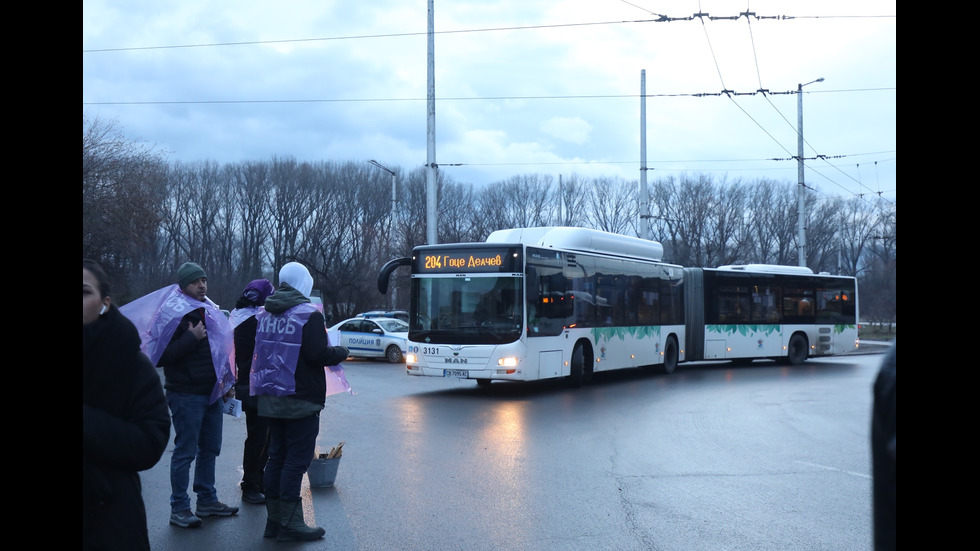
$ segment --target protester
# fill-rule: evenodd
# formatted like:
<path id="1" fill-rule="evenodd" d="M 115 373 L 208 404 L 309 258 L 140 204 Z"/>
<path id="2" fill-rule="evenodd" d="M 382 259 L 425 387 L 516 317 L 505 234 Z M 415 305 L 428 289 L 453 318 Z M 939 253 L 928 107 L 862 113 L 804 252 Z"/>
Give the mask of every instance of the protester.
<path id="1" fill-rule="evenodd" d="M 250 282 L 236 302 L 235 309 L 230 312 L 229 320 L 234 330 L 235 358 L 237 369 L 236 397 L 241 400 L 246 422 L 246 434 L 242 460 L 243 476 L 240 484 L 243 501 L 255 504 L 263 504 L 267 501 L 264 494 L 263 473 L 268 455 L 269 433 L 268 419 L 257 414 L 256 398 L 249 393 L 249 380 L 255 343 L 256 320 L 255 315 L 262 310 L 267 297 L 274 291 L 272 283 L 266 279 L 257 279 Z"/>
<path id="2" fill-rule="evenodd" d="M 896 366 L 896 343 L 893 341 L 892 347 L 884 359 L 873 386 L 873 404 L 871 430 L 872 465 L 873 485 L 873 517 L 874 547 L 875 551 L 895 551 L 897 543 L 896 462 L 897 449 L 896 430 L 896 391 L 897 387 Z"/>
<path id="3" fill-rule="evenodd" d="M 219 502 L 215 485 L 215 464 L 221 448 L 223 418 L 222 403 L 233 397 L 235 378 L 233 334 L 229 321 L 214 302 L 207 298 L 208 281 L 204 270 L 195 262 L 184 262 L 177 271 L 177 284 L 168 286 L 125 305 L 121 310 L 140 329 L 144 351 L 155 364 L 163 367 L 165 378 L 164 386 L 174 428 L 174 449 L 170 465 L 171 488 L 170 504 L 171 510 L 170 523 L 180 527 L 196 527 L 201 525 L 201 517 L 235 515 L 239 509 Z M 190 511 L 190 498 L 187 492 L 191 462 L 195 463 L 193 489 L 197 496 L 196 514 Z"/>
<path id="4" fill-rule="evenodd" d="M 257 397 L 259 415 L 269 418 L 271 438 L 264 479 L 268 514 L 264 537 L 277 537 L 278 541 L 309 541 L 324 537 L 325 529 L 305 524 L 300 493 L 303 476 L 312 462 L 319 428 L 320 414 L 329 390 L 324 366 L 335 366 L 348 357 L 349 351 L 345 347 L 329 345 L 323 316 L 309 299 L 314 279 L 301 263 L 289 262 L 279 272 L 279 288 L 266 300 L 265 309 L 256 314 L 257 327 L 251 377 L 251 393 Z"/>
<path id="5" fill-rule="evenodd" d="M 150 469 L 158 462 L 165 450 L 170 436 L 170 416 L 158 374 L 150 361 L 141 351 L 138 331 L 111 301 L 108 279 L 103 269 L 95 262 L 83 258 L 83 514 L 82 538 L 84 550 L 149 551 L 150 547 L 139 471 Z"/>

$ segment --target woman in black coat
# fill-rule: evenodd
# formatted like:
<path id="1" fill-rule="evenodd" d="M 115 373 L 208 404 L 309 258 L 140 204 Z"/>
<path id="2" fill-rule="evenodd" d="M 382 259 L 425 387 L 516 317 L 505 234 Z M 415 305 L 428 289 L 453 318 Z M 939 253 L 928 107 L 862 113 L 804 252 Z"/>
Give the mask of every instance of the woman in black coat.
<path id="1" fill-rule="evenodd" d="M 149 360 L 140 350 L 140 339 L 137 329 L 111 302 L 106 275 L 96 263 L 83 259 L 83 520 L 82 536 L 84 550 L 150 550 L 139 471 L 150 469 L 160 460 L 170 438 L 170 415 L 158 373 Z"/>

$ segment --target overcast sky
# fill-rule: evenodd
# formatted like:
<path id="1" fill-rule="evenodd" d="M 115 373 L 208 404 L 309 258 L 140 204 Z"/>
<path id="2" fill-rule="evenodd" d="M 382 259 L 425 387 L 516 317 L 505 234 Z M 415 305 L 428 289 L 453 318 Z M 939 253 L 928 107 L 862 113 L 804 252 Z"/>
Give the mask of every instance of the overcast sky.
<path id="1" fill-rule="evenodd" d="M 798 98 L 802 95 L 807 185 L 829 196 L 879 195 L 894 201 L 896 189 L 896 2 L 872 0 L 717 1 L 701 0 L 434 0 L 435 162 L 457 182 L 482 185 L 525 173 L 641 178 L 641 71 L 645 71 L 647 180 L 706 173 L 716 182 L 767 179 L 795 184 L 798 180 L 797 145 Z M 127 137 L 151 145 L 171 161 L 263 162 L 275 156 L 307 161 L 369 161 L 409 171 L 427 164 L 427 0 L 297 1 L 83 0 L 82 113 L 116 123 Z"/>

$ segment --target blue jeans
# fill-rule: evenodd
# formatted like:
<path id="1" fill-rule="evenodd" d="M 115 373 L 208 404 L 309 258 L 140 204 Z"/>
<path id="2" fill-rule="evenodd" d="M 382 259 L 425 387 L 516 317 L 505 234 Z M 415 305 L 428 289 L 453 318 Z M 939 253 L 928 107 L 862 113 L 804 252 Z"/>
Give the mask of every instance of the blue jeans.
<path id="1" fill-rule="evenodd" d="M 220 452 L 222 437 L 222 399 L 208 405 L 209 396 L 189 394 L 167 390 L 166 396 L 174 429 L 174 450 L 172 455 L 170 468 L 171 492 L 170 501 L 172 512 L 176 512 L 190 509 L 190 499 L 187 492 L 189 481 L 190 463 L 195 462 L 193 490 L 197 495 L 197 504 L 201 505 L 214 503 L 218 501 L 215 485 L 215 470 L 216 458 Z"/>
<path id="2" fill-rule="evenodd" d="M 291 419 L 269 418 L 270 432 L 269 452 L 264 475 L 266 496 L 284 501 L 297 501 L 301 499 L 300 493 L 303 477 L 312 462 L 319 428 L 319 413 L 300 419 Z"/>

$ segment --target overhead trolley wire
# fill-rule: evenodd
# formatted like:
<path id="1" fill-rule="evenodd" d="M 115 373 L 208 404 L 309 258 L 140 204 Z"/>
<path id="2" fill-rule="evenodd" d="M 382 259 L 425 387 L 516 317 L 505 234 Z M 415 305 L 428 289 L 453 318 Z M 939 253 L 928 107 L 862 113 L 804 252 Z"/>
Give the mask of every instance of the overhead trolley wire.
<path id="1" fill-rule="evenodd" d="M 327 41 L 418 36 L 427 36 L 429 32 L 415 32 L 307 38 L 253 41 L 152 46 L 83 49 L 81 53 L 99 53 L 146 50 L 232 46 L 255 45 Z M 693 14 L 685 17 L 671 17 L 660 15 L 655 19 L 610 21 L 538 25 L 433 31 L 433 34 L 450 34 L 523 30 L 533 30 L 555 28 L 561 28 L 638 23 L 658 23 L 680 21 L 687 21 L 706 18 L 710 20 L 735 20 L 744 15 L 748 18 L 750 12 L 744 12 L 736 16 L 722 16 L 714 17 L 704 13 Z M 759 16 L 752 13 L 751 15 L 757 19 L 768 19 L 785 20 L 811 18 L 871 17 L 873 18 L 896 17 L 893 15 L 845 16 Z"/>

